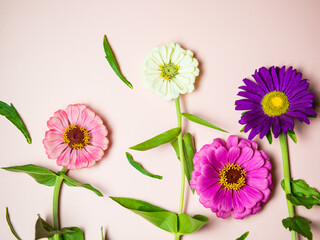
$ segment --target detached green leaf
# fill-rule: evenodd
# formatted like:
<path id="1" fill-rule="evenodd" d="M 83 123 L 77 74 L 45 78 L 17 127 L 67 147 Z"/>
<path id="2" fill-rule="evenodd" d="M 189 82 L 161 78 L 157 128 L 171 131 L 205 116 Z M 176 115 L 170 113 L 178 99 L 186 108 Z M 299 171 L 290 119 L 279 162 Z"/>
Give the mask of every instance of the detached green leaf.
<path id="1" fill-rule="evenodd" d="M 271 144 L 272 144 L 273 139 L 272 135 L 271 130 L 267 133 L 266 137 L 270 145 Z"/>
<path id="2" fill-rule="evenodd" d="M 309 240 L 313 240 L 311 239 L 313 238 L 310 225 L 311 221 L 299 216 L 295 216 L 292 218 L 288 217 L 288 218 L 282 220 L 282 223 L 284 227 L 289 229 L 291 232 L 292 230 L 305 237 Z"/>
<path id="3" fill-rule="evenodd" d="M 28 143 L 31 144 L 31 139 L 30 135 L 25 126 L 20 116 L 12 104 L 9 105 L 1 101 L 0 102 L 0 115 L 2 115 L 4 116 L 16 126 L 22 133 L 25 137 Z"/>
<path id="4" fill-rule="evenodd" d="M 300 179 L 296 180 L 291 180 L 291 186 L 292 194 L 287 194 L 287 198 L 293 205 L 298 206 L 304 206 L 308 209 L 310 209 L 315 205 L 316 205 L 320 206 L 320 195 L 318 191 L 314 188 L 310 187 L 306 182 Z M 283 182 L 282 180 L 281 185 L 284 190 L 284 181 Z"/>
<path id="5" fill-rule="evenodd" d="M 183 213 L 182 213 L 178 215 L 179 221 L 179 234 L 181 235 L 190 234 L 195 232 L 207 223 L 209 220 L 208 218 L 202 215 L 196 215 L 193 217 Z"/>
<path id="6" fill-rule="evenodd" d="M 170 142 L 177 138 L 181 130 L 180 128 L 173 128 L 148 140 L 136 145 L 132 147 L 129 148 L 131 149 L 141 151 L 143 151 L 151 149 Z"/>
<path id="7" fill-rule="evenodd" d="M 161 176 L 152 174 L 148 172 L 143 168 L 141 164 L 133 160 L 132 155 L 130 153 L 126 152 L 126 156 L 130 164 L 136 169 L 140 172 L 145 175 L 153 178 L 162 179 L 163 177 Z"/>
<path id="8" fill-rule="evenodd" d="M 60 171 L 60 176 L 64 178 L 65 182 L 68 186 L 75 187 L 82 187 L 90 190 L 97 194 L 98 196 L 103 197 L 103 194 L 97 189 L 93 187 L 89 184 L 82 184 L 78 181 L 72 178 L 61 172 Z"/>
<path id="9" fill-rule="evenodd" d="M 249 232 L 244 233 L 243 235 L 236 239 L 237 240 L 242 240 L 246 239 L 249 234 Z"/>
<path id="10" fill-rule="evenodd" d="M 185 165 L 184 163 L 185 169 L 184 167 L 186 177 L 190 187 L 191 173 L 193 172 L 194 168 L 193 158 L 195 153 L 194 143 L 193 142 L 193 138 L 191 134 L 190 133 L 186 133 L 183 137 L 183 150 L 185 158 Z M 177 158 L 180 160 L 180 154 L 179 150 L 178 141 L 176 138 L 175 140 L 171 142 L 171 144 L 173 147 L 176 153 Z M 190 188 L 193 194 L 194 194 L 194 189 Z"/>
<path id="11" fill-rule="evenodd" d="M 44 167 L 39 166 L 31 164 L 27 164 L 29 165 L 18 166 L 10 167 L 4 167 L 3 169 L 8 171 L 17 172 L 21 172 L 26 173 L 35 179 L 38 183 L 48 186 L 54 186 L 58 175 L 52 171 Z"/>
<path id="12" fill-rule="evenodd" d="M 61 234 L 62 239 L 65 240 L 84 240 L 84 235 L 81 229 L 77 227 L 65 227 L 67 228 L 63 228 L 60 230 L 64 233 Z"/>
<path id="13" fill-rule="evenodd" d="M 104 240 L 105 240 L 104 231 L 103 232 L 103 227 L 101 225 L 101 239 Z"/>
<path id="14" fill-rule="evenodd" d="M 12 233 L 15 237 L 17 240 L 21 240 L 21 239 L 18 235 L 14 229 L 12 224 L 10 218 L 7 206 L 6 208 L 6 220 L 9 227 Z"/>
<path id="15" fill-rule="evenodd" d="M 207 121 L 196 116 L 188 113 L 182 113 L 182 117 L 183 116 L 187 119 L 191 121 L 199 124 L 202 125 L 218 130 L 224 132 L 228 132 L 225 130 L 221 129 L 221 128 L 216 126 L 211 123 L 207 122 Z"/>
<path id="16" fill-rule="evenodd" d="M 297 143 L 297 139 L 294 131 L 288 130 L 288 136 L 296 143 Z"/>
<path id="17" fill-rule="evenodd" d="M 178 223 L 177 225 L 178 220 L 177 215 L 164 209 L 153 205 L 143 201 L 130 198 L 113 197 L 109 197 L 112 199 L 122 206 L 130 210 L 144 218 L 156 226 L 168 232 L 173 233 L 177 233 L 178 231 Z"/>
<path id="18" fill-rule="evenodd" d="M 126 79 L 122 74 L 119 68 L 119 66 L 116 60 L 112 50 L 108 42 L 106 35 L 104 35 L 103 46 L 104 46 L 104 50 L 106 54 L 106 58 L 110 65 L 114 71 L 118 76 L 126 85 L 132 89 L 134 89 L 133 88 L 132 84 L 128 81 Z"/>

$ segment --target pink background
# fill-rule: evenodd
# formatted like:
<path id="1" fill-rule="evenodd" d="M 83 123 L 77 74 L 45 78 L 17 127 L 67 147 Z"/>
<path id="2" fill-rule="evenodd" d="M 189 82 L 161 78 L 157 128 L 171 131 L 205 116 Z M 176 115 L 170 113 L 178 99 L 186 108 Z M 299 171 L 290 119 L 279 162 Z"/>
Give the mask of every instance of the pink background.
<path id="1" fill-rule="evenodd" d="M 145 56 L 152 47 L 174 41 L 193 51 L 200 64 L 201 73 L 194 92 L 182 98 L 182 110 L 202 117 L 240 136 L 248 136 L 239 132 L 241 126 L 237 123 L 241 113 L 234 110 L 234 103 L 243 78 L 248 77 L 259 67 L 277 65 L 295 66 L 310 82 L 312 91 L 319 101 L 320 93 L 320 13 L 320 1 L 314 0 L 256 1 L 169 0 L 155 1 L 146 0 L 126 1 L 96 1 L 0 0 L 0 93 L 2 101 L 14 104 L 28 127 L 33 140 L 32 146 L 27 144 L 22 134 L 5 117 L 0 117 L 1 135 L 0 142 L 1 150 L 0 167 L 33 163 L 58 171 L 55 161 L 47 159 L 42 142 L 47 127 L 46 122 L 56 110 L 65 108 L 69 103 L 84 103 L 102 116 L 109 130 L 110 147 L 102 161 L 93 168 L 69 172 L 70 176 L 84 183 L 89 183 L 101 190 L 106 197 L 101 198 L 86 189 L 66 187 L 62 188 L 61 211 L 62 227 L 77 226 L 84 230 L 86 239 L 100 239 L 100 227 L 105 226 L 109 240 L 129 239 L 138 240 L 153 240 L 174 239 L 170 234 L 155 227 L 140 217 L 116 204 L 108 196 L 123 196 L 141 199 L 173 211 L 178 211 L 180 188 L 180 168 L 170 144 L 147 152 L 130 152 L 148 171 L 164 176 L 162 181 L 146 177 L 135 170 L 126 160 L 125 153 L 130 146 L 177 126 L 174 103 L 166 101 L 142 88 L 140 69 Z M 213 239 L 234 240 L 246 231 L 250 231 L 249 240 L 290 239 L 290 233 L 282 227 L 281 220 L 287 216 L 285 196 L 279 185 L 282 178 L 282 164 L 278 139 L 271 147 L 265 140 L 257 140 L 260 147 L 266 151 L 272 159 L 275 187 L 269 201 L 260 212 L 241 221 L 232 219 L 223 220 L 218 218 L 198 202 L 198 197 L 187 190 L 185 211 L 189 214 L 202 214 L 210 217 L 210 222 L 198 232 L 183 239 Z M 5 206 L 9 207 L 10 214 L 16 230 L 23 239 L 34 239 L 34 225 L 38 214 L 51 222 L 51 214 L 53 189 L 36 183 L 32 178 L 26 175 L 0 170 L 0 239 L 14 239 L 5 221 Z M 320 123 L 319 119 L 312 119 L 310 125 L 296 124 L 297 145 L 290 141 L 290 151 L 293 177 L 305 179 L 310 185 L 320 187 L 319 175 L 320 165 L 318 152 Z M 134 86 L 133 91 L 125 86 L 114 73 L 104 57 L 102 42 L 105 33 L 108 37 L 123 73 Z M 194 135 L 197 149 L 218 137 L 226 139 L 229 135 L 184 121 L 184 127 Z M 313 239 L 320 239 L 320 207 L 315 207 L 310 211 L 300 206 L 296 212 L 312 221 Z"/>

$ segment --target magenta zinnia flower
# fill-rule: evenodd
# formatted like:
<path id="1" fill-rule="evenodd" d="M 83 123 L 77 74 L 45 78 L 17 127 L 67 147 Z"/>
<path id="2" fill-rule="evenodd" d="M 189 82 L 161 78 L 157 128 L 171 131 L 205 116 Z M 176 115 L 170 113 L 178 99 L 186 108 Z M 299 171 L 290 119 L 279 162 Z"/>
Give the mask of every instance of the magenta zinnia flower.
<path id="1" fill-rule="evenodd" d="M 108 132 L 106 128 L 103 124 L 102 119 L 91 110 L 82 104 L 74 104 L 67 107 L 66 111 L 62 110 L 55 112 L 53 117 L 48 120 L 47 125 L 50 130 L 46 132 L 43 142 L 47 154 L 50 159 L 57 159 L 57 165 L 66 167 L 68 169 L 74 169 L 85 168 L 93 166 L 95 162 L 101 160 L 108 145 L 108 140 L 106 136 Z"/>
<path id="2" fill-rule="evenodd" d="M 246 79 L 243 80 L 245 86 L 238 87 L 244 91 L 239 91 L 238 95 L 246 98 L 236 101 L 236 110 L 244 110 L 246 111 L 242 116 L 239 123 L 245 125 L 244 131 L 247 132 L 252 129 L 249 135 L 249 139 L 253 139 L 259 132 L 261 139 L 273 128 L 274 137 L 277 138 L 282 130 L 284 134 L 287 134 L 289 130 L 293 131 L 294 127 L 294 119 L 309 124 L 308 116 L 315 116 L 317 115 L 313 108 L 314 107 L 313 100 L 314 96 L 307 89 L 309 85 L 307 80 L 301 80 L 302 74 L 291 67 L 286 70 L 284 65 L 281 69 L 277 67 L 272 67 L 268 69 L 264 67 L 261 68 L 252 75 L 256 82 Z"/>
<path id="3" fill-rule="evenodd" d="M 199 199 L 201 203 L 204 207 L 209 208 L 216 213 L 217 217 L 224 218 L 231 216 L 237 219 L 242 219 L 248 215 L 257 213 L 268 199 L 273 186 L 272 181 L 272 177 L 270 172 L 271 166 L 269 158 L 264 151 L 257 149 L 257 144 L 253 141 L 240 138 L 236 136 L 230 136 L 226 144 L 221 138 L 214 139 L 212 144 L 205 145 L 194 155 L 194 171 L 192 172 L 191 187 L 195 189 L 200 198 Z"/>

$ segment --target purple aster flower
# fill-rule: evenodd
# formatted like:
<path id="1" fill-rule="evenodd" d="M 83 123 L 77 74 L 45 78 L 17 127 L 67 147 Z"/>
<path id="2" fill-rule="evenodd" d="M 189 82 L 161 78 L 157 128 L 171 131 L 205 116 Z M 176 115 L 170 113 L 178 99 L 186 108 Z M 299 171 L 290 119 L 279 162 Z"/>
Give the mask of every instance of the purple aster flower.
<path id="1" fill-rule="evenodd" d="M 293 131 L 294 127 L 294 119 L 309 124 L 308 116 L 317 116 L 316 112 L 313 110 L 314 106 L 313 101 L 314 95 L 310 93 L 307 89 L 309 85 L 307 80 L 301 80 L 302 74 L 291 67 L 286 70 L 285 65 L 281 69 L 278 67 L 272 67 L 268 69 L 264 67 L 261 68 L 252 75 L 256 82 L 254 82 L 248 79 L 244 79 L 245 86 L 238 87 L 244 91 L 239 91 L 238 95 L 243 97 L 246 99 L 236 100 L 236 110 L 244 110 L 246 111 L 242 116 L 238 123 L 245 125 L 244 132 L 247 132 L 252 129 L 249 135 L 249 139 L 253 139 L 259 132 L 261 140 L 269 132 L 271 128 L 273 129 L 274 137 L 277 138 L 282 130 L 284 134 L 287 134 L 289 130 Z"/>
<path id="2" fill-rule="evenodd" d="M 242 219 L 248 215 L 257 213 L 268 199 L 273 186 L 271 172 L 271 165 L 268 157 L 264 151 L 257 149 L 257 145 L 254 141 L 240 138 L 236 136 L 230 136 L 226 143 L 221 138 L 214 139 L 212 144 L 205 145 L 194 155 L 194 171 L 192 172 L 191 187 L 196 190 L 202 205 L 216 213 L 217 217 L 224 218 L 231 216 L 237 219 Z"/>

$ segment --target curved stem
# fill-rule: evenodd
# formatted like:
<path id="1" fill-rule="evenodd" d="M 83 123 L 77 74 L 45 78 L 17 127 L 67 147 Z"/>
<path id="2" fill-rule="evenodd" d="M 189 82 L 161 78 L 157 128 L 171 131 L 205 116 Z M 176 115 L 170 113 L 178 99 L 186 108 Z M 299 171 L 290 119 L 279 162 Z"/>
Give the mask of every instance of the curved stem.
<path id="1" fill-rule="evenodd" d="M 183 211 L 184 198 L 185 184 L 185 171 L 184 173 L 185 165 L 185 158 L 183 149 L 182 134 L 182 125 L 181 120 L 182 116 L 181 113 L 179 97 L 175 99 L 175 101 L 176 109 L 178 126 L 181 130 L 179 135 L 178 136 L 178 141 L 179 151 L 181 166 L 181 192 L 180 196 L 179 213 L 180 215 Z M 179 239 L 179 237 L 175 239 Z"/>
<path id="2" fill-rule="evenodd" d="M 291 194 L 291 181 L 290 170 L 289 159 L 288 148 L 287 137 L 282 131 L 279 136 L 279 138 L 281 149 L 283 162 L 284 178 L 285 187 L 284 188 L 287 197 L 287 194 Z M 294 209 L 292 204 L 287 198 L 287 205 L 288 209 L 289 217 L 293 218 L 295 214 L 294 213 Z M 292 240 L 296 240 L 296 232 L 292 230 L 291 232 Z"/>
<path id="3" fill-rule="evenodd" d="M 58 230 L 59 228 L 59 197 L 61 186 L 63 181 L 63 177 L 59 176 L 58 176 L 56 180 L 55 187 L 54 186 L 53 203 L 53 224 L 54 230 Z M 62 173 L 66 173 L 67 171 L 67 170 L 64 166 L 60 172 Z M 54 237 L 56 238 L 54 239 L 59 239 L 59 235 L 58 238 Z"/>

